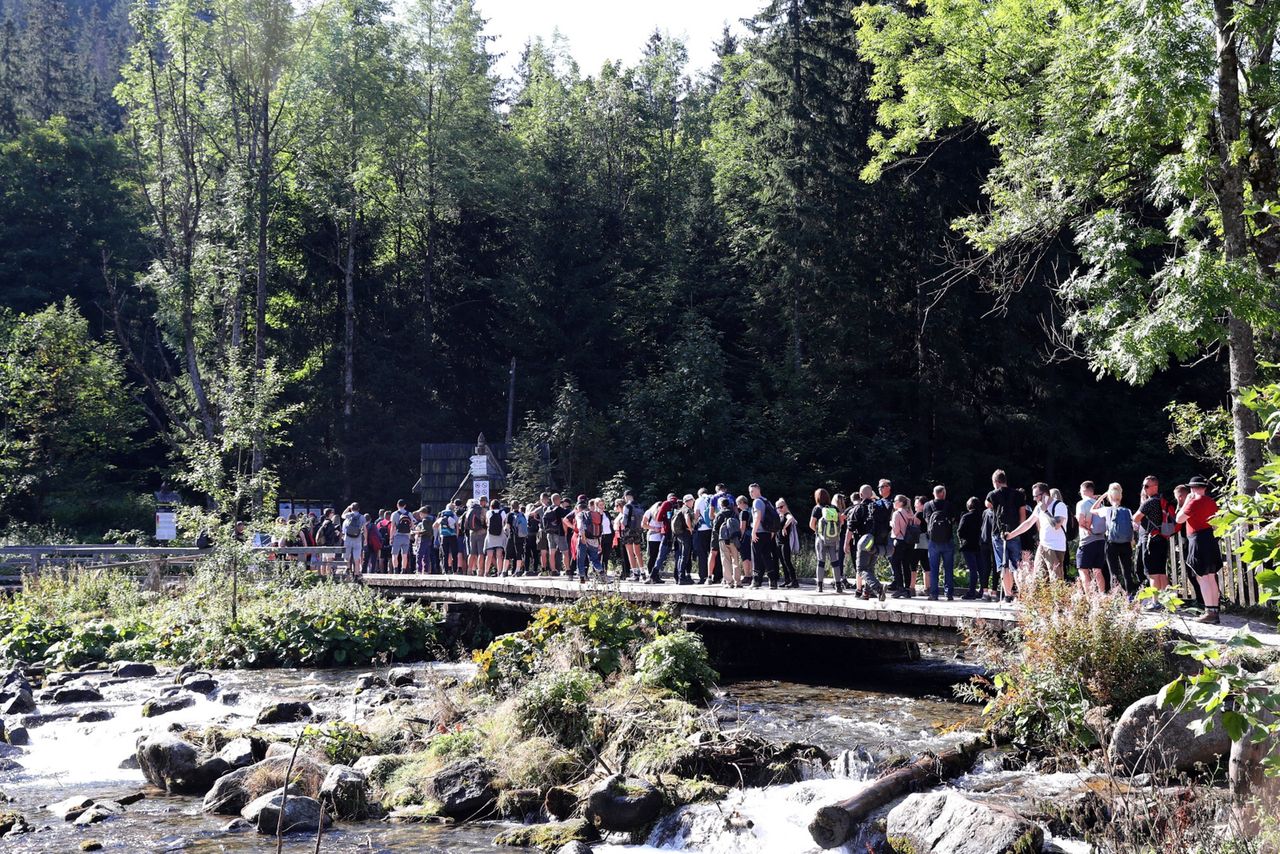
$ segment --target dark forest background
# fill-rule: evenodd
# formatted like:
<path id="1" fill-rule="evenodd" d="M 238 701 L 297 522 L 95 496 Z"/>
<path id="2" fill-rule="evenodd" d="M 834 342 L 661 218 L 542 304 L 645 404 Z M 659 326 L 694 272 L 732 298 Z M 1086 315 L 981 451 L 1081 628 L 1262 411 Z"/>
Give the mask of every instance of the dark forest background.
<path id="1" fill-rule="evenodd" d="M 263 462 L 278 472 L 282 494 L 387 505 L 416 481 L 419 443 L 505 438 L 509 363 L 515 359 L 516 445 L 550 444 L 553 485 L 591 492 L 619 473 L 648 497 L 721 481 L 800 499 L 821 484 L 847 490 L 886 475 L 905 493 L 944 481 L 958 497 L 982 493 L 997 465 L 1023 485 L 1043 478 L 1070 495 L 1081 478 L 1136 484 L 1150 472 L 1172 485 L 1201 465 L 1170 445 L 1172 402 L 1220 407 L 1226 367 L 1215 359 L 1168 369 L 1142 388 L 1095 377 L 1083 361 L 1057 358 L 1054 280 L 1074 265 L 1067 241 L 1036 259 L 981 259 L 959 241 L 950 223 L 984 205 L 979 186 L 994 157 L 981 133 L 961 134 L 871 184 L 859 180 L 875 118 L 846 3 L 781 0 L 764 5 L 740 40 L 725 32 L 711 69 L 690 69 L 682 43 L 637 32 L 641 61 L 580 70 L 564 44 L 532 42 L 509 80 L 498 77 L 480 13 L 468 2 L 421 0 L 401 16 L 370 0 L 330 2 L 305 15 L 286 8 L 281 54 L 252 67 L 238 67 L 233 44 L 210 39 L 189 73 L 205 100 L 183 113 L 203 149 L 194 162 L 206 196 L 181 279 L 156 191 L 184 186 L 181 170 L 155 153 L 165 96 L 148 89 L 157 68 L 173 69 L 175 25 L 267 15 L 271 2 L 157 3 L 131 10 L 124 0 L 0 0 L 0 317 L 7 369 L 0 391 L 0 519 L 90 531 L 147 526 L 146 495 L 171 479 L 183 440 L 235 427 L 234 405 L 196 402 L 186 359 L 188 338 L 206 377 L 234 377 L 239 349 L 279 368 L 279 425 Z M 264 165 L 253 118 L 261 104 L 276 124 L 260 129 L 273 157 Z"/>

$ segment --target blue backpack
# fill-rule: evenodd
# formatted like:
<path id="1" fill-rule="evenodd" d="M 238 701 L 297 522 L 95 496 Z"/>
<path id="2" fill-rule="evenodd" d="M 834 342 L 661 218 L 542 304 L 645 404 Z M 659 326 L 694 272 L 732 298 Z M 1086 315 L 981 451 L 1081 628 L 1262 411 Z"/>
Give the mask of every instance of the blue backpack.
<path id="1" fill-rule="evenodd" d="M 1106 533 L 1107 540 L 1112 543 L 1130 543 L 1133 538 L 1133 519 L 1131 511 L 1123 507 L 1115 507 L 1109 516 Z"/>

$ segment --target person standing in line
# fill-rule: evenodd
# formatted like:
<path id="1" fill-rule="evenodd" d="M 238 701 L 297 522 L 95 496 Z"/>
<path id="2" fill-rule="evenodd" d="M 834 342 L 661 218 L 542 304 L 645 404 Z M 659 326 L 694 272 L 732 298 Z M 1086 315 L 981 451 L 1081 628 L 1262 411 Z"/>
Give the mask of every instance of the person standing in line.
<path id="1" fill-rule="evenodd" d="M 390 527 L 392 532 L 391 553 L 395 573 L 406 574 L 411 571 L 410 557 L 411 539 L 415 521 L 411 513 L 407 508 L 407 503 L 405 499 L 398 499 L 395 511 L 391 514 Z"/>
<path id="2" fill-rule="evenodd" d="M 624 492 L 623 498 L 624 502 L 620 527 L 620 538 L 623 542 L 631 572 L 631 579 L 638 582 L 642 580 L 645 563 L 642 553 L 642 545 L 645 536 L 644 511 L 635 499 L 633 491 L 629 489 Z"/>
<path id="3" fill-rule="evenodd" d="M 361 514 L 357 503 L 353 502 L 344 510 L 342 517 L 342 528 L 344 535 L 344 559 L 347 572 L 355 578 L 359 578 L 362 573 L 362 554 L 365 543 L 365 517 Z"/>
<path id="4" fill-rule="evenodd" d="M 1205 604 L 1205 613 L 1195 621 L 1202 623 L 1216 625 L 1220 623 L 1220 590 L 1217 573 L 1222 569 L 1223 560 L 1218 541 L 1213 532 L 1212 520 L 1218 513 L 1216 502 L 1207 493 L 1209 484 L 1203 477 L 1195 476 L 1187 482 L 1191 492 L 1176 514 L 1175 521 L 1185 525 L 1188 541 L 1187 564 L 1198 580 Z"/>
<path id="5" fill-rule="evenodd" d="M 1001 596 L 1004 602 L 1013 602 L 1015 574 L 1021 560 L 1022 549 L 1020 540 L 1016 538 L 1006 538 L 1005 534 L 1022 526 L 1027 517 L 1026 510 L 1017 493 L 1008 484 L 1006 471 L 997 468 L 992 475 L 992 490 L 986 497 L 986 505 L 993 513 L 992 543 L 993 553 L 993 573 L 999 572 L 1001 580 Z"/>
<path id="6" fill-rule="evenodd" d="M 876 560 L 880 553 L 876 545 L 877 507 L 874 491 L 870 485 L 861 485 L 859 492 L 859 500 L 850 511 L 844 551 L 852 556 L 861 598 L 865 600 L 876 594 L 883 601 L 884 591 L 875 574 Z"/>
<path id="7" fill-rule="evenodd" d="M 565 558 L 568 553 L 568 545 L 563 523 L 565 514 L 562 505 L 562 496 L 558 493 L 553 493 L 549 498 L 549 503 L 542 512 L 541 516 L 543 529 L 548 545 L 548 566 L 552 576 L 557 577 L 561 575 L 562 570 L 568 570 Z"/>
<path id="8" fill-rule="evenodd" d="M 739 547 L 740 537 L 740 526 L 739 519 L 728 497 L 721 497 L 718 504 L 718 512 L 713 523 L 713 548 L 718 551 L 723 573 L 723 584 L 729 588 L 742 588 L 742 565 Z"/>
<path id="9" fill-rule="evenodd" d="M 525 554 L 527 549 L 526 542 L 528 538 L 528 523 L 527 516 L 518 502 L 513 504 L 508 514 L 507 524 L 510 531 L 507 553 L 507 574 L 520 578 L 526 574 Z"/>
<path id="10" fill-rule="evenodd" d="M 415 513 L 414 539 L 416 540 L 417 572 L 421 574 L 435 574 L 438 570 L 438 559 L 436 554 L 435 541 L 434 516 L 429 506 L 424 505 Z"/>
<path id="11" fill-rule="evenodd" d="M 785 500 L 781 498 L 776 501 L 774 506 L 781 520 L 780 530 L 776 536 L 776 543 L 779 566 L 783 577 L 782 586 L 785 588 L 798 589 L 799 585 L 793 557 L 799 550 L 798 524 L 795 518 L 790 512 Z"/>
<path id="12" fill-rule="evenodd" d="M 672 528 L 672 517 L 676 509 L 681 503 L 674 493 L 669 493 L 665 501 L 660 504 L 656 516 L 663 538 L 659 545 L 656 570 L 659 579 L 669 556 L 675 552 L 677 544 Z M 677 571 L 677 582 L 679 580 Z"/>
<path id="13" fill-rule="evenodd" d="M 464 526 L 467 543 L 467 568 L 470 575 L 477 576 L 483 574 L 484 544 L 486 533 L 487 511 L 478 500 L 473 498 L 467 500 L 467 509 L 464 519 Z"/>
<path id="14" fill-rule="evenodd" d="M 693 549 L 698 568 L 698 577 L 697 584 L 706 585 L 710 581 L 709 564 L 712 538 L 711 534 L 713 517 L 713 507 L 711 497 L 706 488 L 702 487 L 698 489 L 693 509 L 695 520 L 693 535 Z"/>
<path id="15" fill-rule="evenodd" d="M 1188 539 L 1185 523 L 1175 521 L 1175 533 L 1177 537 L 1178 558 L 1184 568 L 1188 570 L 1185 574 L 1191 586 L 1196 599 L 1197 608 L 1204 609 L 1204 600 L 1198 578 L 1194 572 L 1190 571 L 1187 563 Z M 1185 484 L 1178 484 L 1173 491 L 1174 498 L 1173 505 L 1176 519 L 1177 510 L 1184 504 L 1191 493 L 1189 487 Z M 1171 551 L 1171 561 L 1173 556 Z"/>
<path id="16" fill-rule="evenodd" d="M 442 569 L 445 574 L 459 573 L 458 535 L 459 523 L 458 517 L 454 509 L 450 504 L 446 504 L 437 518 L 435 526 L 440 538 L 441 557 Z"/>
<path id="17" fill-rule="evenodd" d="M 613 533 L 613 549 L 618 561 L 619 568 L 618 575 L 619 580 L 627 580 L 633 577 L 634 566 L 631 562 L 624 538 L 625 510 L 626 501 L 621 497 L 617 497 L 614 502 L 613 512 L 611 520 Z"/>
<path id="18" fill-rule="evenodd" d="M 549 574 L 551 570 L 548 531 L 543 515 L 550 505 L 550 495 L 546 492 L 541 492 L 537 503 L 533 510 L 528 514 L 529 518 L 536 523 L 537 539 L 535 546 L 539 554 L 537 565 L 541 574 Z"/>
<path id="19" fill-rule="evenodd" d="M 981 537 L 982 519 L 982 504 L 975 495 L 966 501 L 966 510 L 961 516 L 956 531 L 959 549 L 969 575 L 969 582 L 967 591 L 961 598 L 968 601 L 979 600 L 984 597 L 988 582 L 988 567 L 985 561 Z"/>
<path id="20" fill-rule="evenodd" d="M 371 519 L 366 519 L 365 528 L 365 542 L 366 546 L 363 550 L 362 565 L 362 572 L 367 573 L 371 572 L 376 573 L 380 572 L 380 556 L 383 546 L 380 529 L 376 521 Z"/>
<path id="21" fill-rule="evenodd" d="M 1134 525 L 1132 512 L 1122 505 L 1123 489 L 1119 483 L 1111 483 L 1103 501 L 1096 502 L 1092 512 L 1095 516 L 1105 520 L 1106 558 L 1108 569 L 1112 583 L 1120 586 L 1132 601 L 1140 585 L 1134 570 L 1133 554 Z"/>
<path id="22" fill-rule="evenodd" d="M 580 496 L 573 517 L 573 525 L 577 532 L 577 547 L 576 554 L 579 584 L 586 584 L 589 563 L 602 580 L 608 580 L 601 559 L 600 542 L 602 535 L 603 513 L 593 508 L 593 502 L 589 502 L 585 496 Z"/>
<path id="23" fill-rule="evenodd" d="M 1162 591 L 1168 587 L 1169 543 L 1176 527 L 1175 518 L 1176 510 L 1168 504 L 1160 494 L 1158 478 L 1149 475 L 1143 481 L 1139 507 L 1133 518 L 1138 538 L 1136 561 L 1139 581 L 1145 576 L 1155 590 Z M 1151 611 L 1161 611 L 1164 607 L 1155 599 L 1146 608 Z"/>
<path id="24" fill-rule="evenodd" d="M 487 577 L 492 576 L 496 577 L 502 574 L 509 533 L 507 522 L 507 514 L 498 498 L 494 498 L 491 502 L 486 518 L 486 525 L 484 543 L 484 564 L 481 574 Z"/>
<path id="25" fill-rule="evenodd" d="M 882 477 L 877 486 L 878 495 L 872 509 L 872 533 L 874 538 L 871 570 L 874 577 L 880 558 L 889 565 L 893 551 L 891 540 L 891 519 L 894 509 L 892 493 L 892 481 Z M 893 592 L 891 586 L 888 592 Z"/>
<path id="26" fill-rule="evenodd" d="M 774 505 L 763 496 L 760 484 L 752 483 L 749 487 L 752 511 L 751 544 L 752 562 L 755 580 L 754 585 L 758 590 L 763 584 L 762 578 L 767 575 L 772 590 L 778 589 L 778 574 L 775 537 L 781 528 L 781 520 Z"/>
<path id="27" fill-rule="evenodd" d="M 1064 502 L 1054 500 L 1046 483 L 1037 483 L 1032 488 L 1034 511 L 1021 525 L 1004 535 L 1006 542 L 1016 538 L 1038 523 L 1039 531 L 1039 541 L 1034 561 L 1034 571 L 1037 579 L 1055 577 L 1061 582 L 1064 577 L 1065 556 L 1067 547 L 1066 534 L 1067 510 Z"/>
<path id="28" fill-rule="evenodd" d="M 692 585 L 693 548 L 694 510 L 695 500 L 693 495 L 687 493 L 681 502 L 671 510 L 670 532 L 676 543 L 675 577 L 678 585 Z"/>
<path id="29" fill-rule="evenodd" d="M 713 547 L 708 557 L 708 584 L 720 584 L 723 580 L 723 568 L 718 562 L 721 558 L 719 550 L 715 545 L 715 539 L 713 535 L 712 539 Z M 710 498 L 710 506 L 713 517 L 718 514 L 722 500 L 727 500 L 732 508 L 734 504 L 734 497 L 726 491 L 724 484 L 717 483 Z"/>
<path id="30" fill-rule="evenodd" d="M 601 527 L 600 546 L 600 555 L 601 563 L 604 568 L 604 575 L 608 575 L 613 555 L 613 520 L 607 509 L 605 500 L 600 497 L 589 500 L 589 508 L 600 514 Z"/>
<path id="31" fill-rule="evenodd" d="M 921 533 L 917 540 L 916 546 L 912 554 L 913 562 L 910 582 L 914 591 L 927 593 L 929 565 L 929 544 L 927 522 L 924 512 L 925 507 L 929 499 L 925 496 L 916 496 L 914 502 L 916 521 Z M 918 577 L 925 582 L 926 591 L 920 591 L 918 587 Z"/>
<path id="32" fill-rule="evenodd" d="M 891 541 L 893 549 L 890 559 L 897 588 L 893 594 L 893 598 L 902 599 L 915 597 L 914 584 L 911 578 L 911 563 L 921 531 L 915 515 L 910 508 L 910 499 L 904 495 L 898 495 L 894 500 L 894 510 L 891 520 Z"/>
<path id="33" fill-rule="evenodd" d="M 752 523 L 752 512 L 750 499 L 744 495 L 739 495 L 735 502 L 735 511 L 738 515 L 739 527 L 739 549 L 743 571 L 743 583 L 739 586 L 755 587 L 755 571 L 751 559 L 752 543 L 751 539 Z"/>
<path id="34" fill-rule="evenodd" d="M 983 561 L 987 571 L 990 584 L 990 593 L 980 597 L 984 601 L 998 600 L 1000 596 L 994 556 L 993 541 L 995 525 L 995 514 L 989 507 L 981 506 L 981 517 L 980 540 Z"/>
<path id="35" fill-rule="evenodd" d="M 954 574 L 955 558 L 954 525 L 958 515 L 947 498 L 945 485 L 936 485 L 933 491 L 933 499 L 926 503 L 923 511 L 928 535 L 929 583 L 929 599 L 936 602 L 939 598 L 939 570 L 941 569 L 946 601 L 954 601 Z"/>
<path id="36" fill-rule="evenodd" d="M 524 572 L 526 577 L 533 577 L 540 574 L 540 559 L 542 540 L 538 515 L 541 505 L 535 502 L 531 502 L 525 505 L 525 514 L 527 534 L 524 545 Z"/>
<path id="37" fill-rule="evenodd" d="M 835 592 L 840 595 L 844 589 L 842 550 L 842 545 L 839 539 L 841 525 L 840 513 L 832 503 L 830 493 L 824 487 L 814 491 L 815 506 L 811 512 L 809 527 L 815 536 L 816 580 L 817 592 L 823 592 L 824 588 L 825 565 L 829 562 L 831 566 Z"/>
<path id="38" fill-rule="evenodd" d="M 658 516 L 664 502 L 655 502 L 645 513 L 642 520 L 647 535 L 647 564 L 648 576 L 645 583 L 650 584 L 659 584 L 664 583 L 660 575 L 660 569 L 657 560 L 661 552 L 664 539 L 663 526 Z"/>
<path id="39" fill-rule="evenodd" d="M 1075 511 L 1080 530 L 1080 540 L 1076 555 L 1079 583 L 1083 592 L 1101 595 L 1107 592 L 1109 585 L 1106 555 L 1106 541 L 1105 524 L 1092 512 L 1099 503 L 1094 482 L 1087 479 L 1081 483 L 1079 491 L 1080 499 L 1076 505 Z"/>

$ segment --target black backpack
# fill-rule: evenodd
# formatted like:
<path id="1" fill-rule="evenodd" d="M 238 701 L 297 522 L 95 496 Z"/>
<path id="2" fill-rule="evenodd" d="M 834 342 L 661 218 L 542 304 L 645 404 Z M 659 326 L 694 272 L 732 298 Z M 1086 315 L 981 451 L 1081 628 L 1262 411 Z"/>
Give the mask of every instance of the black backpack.
<path id="1" fill-rule="evenodd" d="M 503 515 L 501 510 L 490 510 L 488 520 L 488 534 L 494 536 L 502 536 L 504 522 Z"/>
<path id="2" fill-rule="evenodd" d="M 399 517 L 396 524 L 396 529 L 397 533 L 406 534 L 411 532 L 412 528 L 412 518 L 410 514 L 406 513 L 402 513 Z"/>
<path id="3" fill-rule="evenodd" d="M 781 518 L 775 506 L 766 499 L 764 503 L 766 507 L 761 520 L 761 527 L 764 532 L 774 534 L 780 532 L 782 525 Z"/>
<path id="4" fill-rule="evenodd" d="M 949 514 L 943 511 L 936 502 L 930 502 L 931 510 L 926 520 L 928 537 L 931 542 L 948 543 L 952 541 L 952 520 Z"/>
<path id="5" fill-rule="evenodd" d="M 891 535 L 891 523 L 892 509 L 882 501 L 875 501 L 871 509 L 871 531 L 877 545 L 884 545 L 888 543 Z"/>
<path id="6" fill-rule="evenodd" d="M 1065 529 L 1067 540 L 1070 542 L 1078 540 L 1080 535 L 1080 526 L 1078 516 L 1074 513 L 1069 505 L 1067 507 L 1067 519 Z"/>
<path id="7" fill-rule="evenodd" d="M 851 527 L 854 534 L 861 536 L 871 532 L 873 527 L 873 505 L 863 502 L 861 502 L 854 507 L 850 516 Z"/>

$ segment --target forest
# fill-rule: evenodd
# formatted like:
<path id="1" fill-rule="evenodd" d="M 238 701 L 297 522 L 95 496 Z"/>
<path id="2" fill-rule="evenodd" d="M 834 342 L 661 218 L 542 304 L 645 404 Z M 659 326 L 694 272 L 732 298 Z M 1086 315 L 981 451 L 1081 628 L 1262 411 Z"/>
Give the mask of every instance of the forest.
<path id="1" fill-rule="evenodd" d="M 417 480 L 419 443 L 506 439 L 508 382 L 514 364 L 515 454 L 549 448 L 544 484 L 583 493 L 623 481 L 648 497 L 721 481 L 799 498 L 821 485 L 847 490 L 886 475 L 905 493 L 948 482 L 959 497 L 980 492 L 997 466 L 1021 484 L 1045 479 L 1070 495 L 1081 478 L 1132 484 L 1149 472 L 1172 484 L 1199 472 L 1229 482 L 1251 429 L 1231 390 L 1259 381 L 1277 354 L 1272 218 L 1280 211 L 1265 97 L 1248 90 L 1234 132 L 1254 156 L 1246 168 L 1214 171 L 1213 38 L 1170 17 L 1139 20 L 1092 2 L 1055 30 L 1042 0 L 980 32 L 966 2 L 860 5 L 822 0 L 773 0 L 717 42 L 711 68 L 690 68 L 685 45 L 659 31 L 635 34 L 640 60 L 581 69 L 563 40 L 530 41 L 504 75 L 482 9 L 470 0 L 330 0 L 305 6 L 273 0 L 0 0 L 0 526 L 32 525 L 93 534 L 149 526 L 151 492 L 176 482 L 208 495 L 222 481 L 269 472 L 279 493 L 388 506 Z M 1246 170 L 1249 270 L 1217 251 L 1230 236 L 1210 196 Z M 966 63 L 949 62 L 950 39 L 964 40 Z"/>

